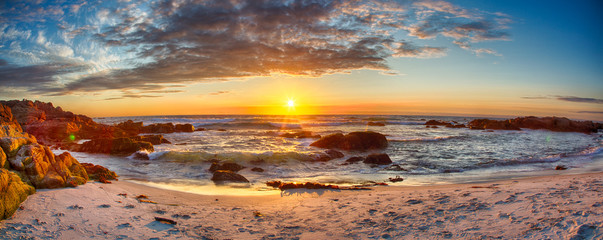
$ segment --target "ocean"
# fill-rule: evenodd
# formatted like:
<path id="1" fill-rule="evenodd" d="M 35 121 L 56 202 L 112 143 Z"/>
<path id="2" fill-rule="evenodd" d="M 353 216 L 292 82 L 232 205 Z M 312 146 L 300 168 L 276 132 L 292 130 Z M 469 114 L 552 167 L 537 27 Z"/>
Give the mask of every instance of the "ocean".
<path id="1" fill-rule="evenodd" d="M 465 128 L 427 128 L 422 124 L 431 119 L 465 124 L 474 119 L 469 117 L 403 116 L 379 115 L 266 116 L 262 115 L 202 115 L 198 116 L 154 116 L 95 118 L 98 123 L 114 124 L 128 120 L 141 121 L 146 125 L 156 123 L 188 123 L 207 130 L 188 133 L 163 134 L 172 144 L 155 145 L 155 151 L 149 154 L 151 160 L 139 160 L 127 157 L 71 152 L 79 161 L 103 165 L 120 175 L 120 179 L 162 188 L 204 194 L 247 195 L 275 193 L 265 185 L 265 181 L 276 180 L 298 182 L 312 181 L 327 184 L 347 185 L 364 184 L 372 182 L 387 182 L 390 177 L 401 176 L 405 181 L 388 184 L 415 186 L 440 184 L 477 182 L 533 176 L 603 171 L 602 132 L 590 134 L 553 132 L 545 130 L 499 131 L 472 130 Z M 389 155 L 393 162 L 408 171 L 396 171 L 386 166 L 373 166 L 361 163 L 344 165 L 346 159 L 353 156 L 366 156 L 367 153 L 342 151 L 346 157 L 325 162 L 312 162 L 311 157 L 326 150 L 308 146 L 317 139 L 300 139 L 279 137 L 284 133 L 303 131 L 325 136 L 334 133 L 347 133 L 357 131 L 372 131 L 385 134 L 390 146 L 383 151 Z M 215 185 L 211 180 L 212 175 L 208 170 L 212 159 L 235 162 L 246 167 L 238 173 L 250 180 L 250 184 Z M 559 171 L 553 170 L 559 165 L 567 166 L 569 170 Z M 366 126 L 371 122 L 382 122 L 386 126 Z M 254 167 L 263 168 L 264 172 L 250 171 Z"/>

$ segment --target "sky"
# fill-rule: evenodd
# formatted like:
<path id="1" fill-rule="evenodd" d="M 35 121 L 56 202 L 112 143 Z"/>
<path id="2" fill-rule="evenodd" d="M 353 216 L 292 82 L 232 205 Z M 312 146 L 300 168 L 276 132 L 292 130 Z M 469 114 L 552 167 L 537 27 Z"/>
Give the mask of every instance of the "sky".
<path id="1" fill-rule="evenodd" d="M 231 114 L 378 114 L 478 116 L 563 116 L 571 118 L 603 121 L 603 14 L 603 2 L 596 0 L 566 1 L 513 0 L 501 1 L 430 1 L 293 0 L 253 1 L 170 0 L 144 1 L 131 0 L 97 1 L 9 1 L 0 2 L 0 99 L 26 99 L 52 102 L 66 110 L 94 117 L 154 115 Z"/>

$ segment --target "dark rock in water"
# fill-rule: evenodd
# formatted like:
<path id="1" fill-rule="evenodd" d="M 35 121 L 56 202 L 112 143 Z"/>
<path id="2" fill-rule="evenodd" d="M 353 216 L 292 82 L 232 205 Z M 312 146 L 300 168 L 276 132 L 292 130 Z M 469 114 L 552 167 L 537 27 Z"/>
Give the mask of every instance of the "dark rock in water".
<path id="1" fill-rule="evenodd" d="M 521 128 L 536 129 L 543 129 L 560 132 L 574 132 L 591 133 L 596 132 L 600 129 L 603 129 L 603 124 L 590 121 L 575 121 L 561 117 L 532 117 L 521 117 L 513 119 L 498 121 L 499 120 L 479 119 L 474 120 L 469 123 L 469 128 L 474 129 L 483 129 L 506 130 L 520 130 Z"/>
<path id="2" fill-rule="evenodd" d="M 17 210 L 22 202 L 25 201 L 28 195 L 35 193 L 35 188 L 22 181 L 18 174 L 8 170 L 0 168 L 0 220 L 8 218 Z"/>
<path id="3" fill-rule="evenodd" d="M 399 182 L 404 180 L 402 177 L 398 176 L 394 177 L 396 178 L 389 178 L 389 181 L 394 182 Z"/>
<path id="4" fill-rule="evenodd" d="M 357 157 L 357 156 L 355 157 L 351 157 L 349 158 L 344 162 L 349 163 L 355 163 L 360 162 L 365 160 L 365 158 L 361 157 Z"/>
<path id="5" fill-rule="evenodd" d="M 322 136 L 318 135 L 314 135 L 311 131 L 301 131 L 297 132 L 289 133 L 284 133 L 278 136 L 281 136 L 279 137 L 292 138 L 319 138 Z"/>
<path id="6" fill-rule="evenodd" d="M 228 130 L 221 128 L 216 130 L 216 131 L 220 131 L 224 132 Z"/>
<path id="7" fill-rule="evenodd" d="M 371 164 L 384 165 L 391 164 L 392 162 L 390 158 L 387 154 L 383 153 L 379 154 L 372 154 L 366 157 L 366 158 L 363 162 L 366 164 Z"/>
<path id="8" fill-rule="evenodd" d="M 174 130 L 175 128 L 175 132 L 193 132 L 194 130 L 194 126 L 191 124 L 176 124 Z"/>
<path id="9" fill-rule="evenodd" d="M 308 182 L 304 183 L 289 183 L 278 181 L 270 181 L 265 183 L 267 184 L 265 185 L 270 186 L 275 188 L 279 188 L 280 190 L 295 189 L 303 188 L 308 189 L 339 189 L 339 186 L 335 185 L 328 185 L 317 183 Z"/>
<path id="10" fill-rule="evenodd" d="M 312 154 L 311 157 L 312 160 L 318 162 L 324 162 L 329 161 L 333 159 L 332 157 L 325 153 L 314 153 L 316 154 Z"/>
<path id="11" fill-rule="evenodd" d="M 399 165 L 395 164 L 392 165 L 385 168 L 384 169 L 384 170 L 391 171 L 408 171 L 407 169 L 403 168 Z"/>
<path id="12" fill-rule="evenodd" d="M 385 123 L 381 122 L 375 122 L 369 121 L 368 123 L 367 121 L 367 126 L 385 126 Z"/>
<path id="13" fill-rule="evenodd" d="M 340 134 L 342 133 L 333 134 L 323 137 L 310 145 L 321 148 L 351 150 L 364 151 L 374 149 L 382 149 L 387 148 L 388 144 L 387 140 L 384 135 L 374 132 L 368 131 L 366 132 L 353 132 L 346 135 Z"/>
<path id="14" fill-rule="evenodd" d="M 229 162 L 221 164 L 216 162 L 212 162 L 212 164 L 208 170 L 213 173 L 214 172 L 221 170 L 225 170 L 235 172 L 237 172 L 246 167 L 244 167 L 236 163 L 231 163 Z"/>
<path id="15" fill-rule="evenodd" d="M 103 183 L 110 183 L 109 179 L 110 180 L 117 180 L 118 176 L 116 173 L 102 166 L 89 163 L 82 163 L 81 162 L 82 168 L 83 166 L 88 174 L 89 178 Z"/>
<path id="16" fill-rule="evenodd" d="M 178 223 L 175 221 L 170 219 L 158 217 L 154 217 L 155 221 L 157 221 L 163 223 L 176 225 Z"/>
<path id="17" fill-rule="evenodd" d="M 555 170 L 567 170 L 568 168 L 566 166 L 562 165 L 559 165 L 555 167 Z"/>
<path id="18" fill-rule="evenodd" d="M 171 123 L 156 123 L 158 124 L 153 124 L 146 126 L 143 127 L 142 132 L 145 133 L 171 133 L 175 132 L 175 126 Z"/>
<path id="19" fill-rule="evenodd" d="M 138 141 L 150 142 L 150 143 L 154 145 L 167 144 L 171 144 L 171 142 L 163 137 L 162 135 L 141 135 L 143 136 L 139 136 L 131 137 L 131 139 Z"/>
<path id="20" fill-rule="evenodd" d="M 344 157 L 344 154 L 340 152 L 335 150 L 330 149 L 325 152 L 329 157 L 331 157 L 333 159 L 341 158 Z"/>
<path id="21" fill-rule="evenodd" d="M 245 177 L 241 175 L 228 170 L 218 170 L 216 171 L 215 171 L 211 180 L 215 182 L 234 182 L 249 183 L 249 180 L 245 178 Z"/>
<path id="22" fill-rule="evenodd" d="M 118 123 L 115 127 L 120 129 L 127 133 L 128 135 L 133 136 L 137 135 L 141 133 L 143 128 L 143 122 L 134 122 L 131 120 L 127 120 L 127 121 L 120 123 Z"/>
<path id="23" fill-rule="evenodd" d="M 194 131 L 205 131 L 208 129 L 201 127 L 197 128 L 196 127 Z"/>
<path id="24" fill-rule="evenodd" d="M 264 169 L 257 167 L 255 167 L 251 169 L 251 171 L 258 172 L 264 172 Z"/>
<path id="25" fill-rule="evenodd" d="M 139 151 L 135 153 L 134 153 L 132 157 L 133 159 L 142 160 L 150 160 L 148 153 L 143 151 Z"/>
<path id="26" fill-rule="evenodd" d="M 120 155 L 129 155 L 133 153 L 141 150 L 145 150 L 151 152 L 154 150 L 152 143 L 141 141 L 136 141 L 136 138 L 115 138 L 113 139 L 94 139 L 84 143 L 80 145 L 74 145 L 72 150 L 84 152 L 97 153 L 102 153 Z"/>
<path id="27" fill-rule="evenodd" d="M 451 125 L 446 125 L 447 128 L 465 128 L 467 127 L 463 124 L 459 124 L 453 125 L 455 124 L 449 124 Z"/>

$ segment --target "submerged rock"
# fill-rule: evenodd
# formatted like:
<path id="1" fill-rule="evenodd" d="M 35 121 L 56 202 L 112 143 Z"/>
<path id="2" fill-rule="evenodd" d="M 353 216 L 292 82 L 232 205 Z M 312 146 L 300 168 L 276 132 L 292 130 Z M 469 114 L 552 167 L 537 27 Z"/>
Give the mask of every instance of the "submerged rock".
<path id="1" fill-rule="evenodd" d="M 383 122 L 377 122 L 369 121 L 368 123 L 367 121 L 367 126 L 385 126 L 385 123 Z"/>
<path id="2" fill-rule="evenodd" d="M 241 175 L 228 170 L 219 170 L 215 171 L 211 179 L 213 181 L 217 183 L 230 182 L 250 183 L 249 182 L 249 180 L 245 178 L 245 177 Z"/>
<path id="3" fill-rule="evenodd" d="M 297 131 L 299 132 L 284 133 L 278 136 L 281 136 L 279 137 L 292 138 L 318 138 L 322 137 L 319 135 L 315 135 L 310 131 Z"/>
<path id="4" fill-rule="evenodd" d="M 365 159 L 366 158 L 362 157 L 354 156 L 356 157 L 351 157 L 346 160 L 345 162 L 348 163 L 355 163 L 364 161 Z"/>
<path id="5" fill-rule="evenodd" d="M 212 164 L 208 170 L 213 173 L 220 170 L 225 170 L 235 172 L 237 172 L 246 167 L 244 167 L 236 163 L 233 163 L 229 162 L 221 164 L 217 162 L 212 162 Z"/>
<path id="6" fill-rule="evenodd" d="M 71 150 L 83 152 L 96 153 L 100 153 L 120 155 L 129 155 L 138 151 L 144 150 L 147 151 L 152 152 L 154 149 L 152 144 L 148 142 L 142 141 L 137 141 L 136 138 L 127 138 L 123 138 L 103 139 L 94 139 L 79 145 L 74 145 Z"/>
<path id="7" fill-rule="evenodd" d="M 6 219 L 11 216 L 18 209 L 20 204 L 31 194 L 35 193 L 35 189 L 31 186 L 22 181 L 20 177 L 15 173 L 5 169 L 0 169 L 0 220 Z"/>
<path id="8" fill-rule="evenodd" d="M 332 134 L 324 137 L 309 145 L 321 148 L 363 151 L 375 149 L 382 149 L 387 148 L 388 142 L 384 135 L 376 132 L 366 131 L 368 132 L 352 132 L 346 135 L 340 133 Z"/>
<path id="9" fill-rule="evenodd" d="M 392 162 L 390 158 L 387 154 L 383 153 L 379 154 L 371 154 L 367 156 L 363 163 L 367 164 L 371 164 L 384 165 L 391 164 Z"/>

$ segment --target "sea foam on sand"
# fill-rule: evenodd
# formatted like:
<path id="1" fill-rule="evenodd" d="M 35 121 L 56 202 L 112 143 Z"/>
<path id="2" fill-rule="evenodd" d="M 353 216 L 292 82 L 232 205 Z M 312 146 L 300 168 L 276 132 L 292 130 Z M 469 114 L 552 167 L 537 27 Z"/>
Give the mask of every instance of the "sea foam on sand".
<path id="1" fill-rule="evenodd" d="M 603 239 L 603 172 L 590 174 L 550 176 L 476 184 L 441 185 L 422 187 L 377 187 L 372 190 L 358 191 L 305 190 L 298 189 L 267 196 L 207 196 L 160 189 L 118 180 L 112 184 L 91 183 L 73 188 L 50 190 L 40 190 L 26 200 L 12 218 L 0 222 L 0 239 L 38 238 L 43 239 L 285 239 L 417 239 L 426 238 L 435 239 L 450 238 L 455 239 L 522 238 L 545 239 Z M 148 195 L 147 202 L 136 200 L 137 195 Z M 156 217 L 173 220 L 177 224 L 171 224 L 164 221 L 156 221 Z"/>

